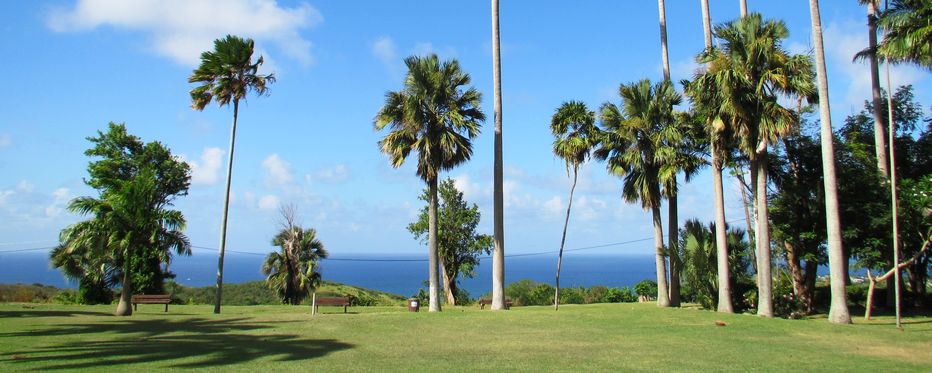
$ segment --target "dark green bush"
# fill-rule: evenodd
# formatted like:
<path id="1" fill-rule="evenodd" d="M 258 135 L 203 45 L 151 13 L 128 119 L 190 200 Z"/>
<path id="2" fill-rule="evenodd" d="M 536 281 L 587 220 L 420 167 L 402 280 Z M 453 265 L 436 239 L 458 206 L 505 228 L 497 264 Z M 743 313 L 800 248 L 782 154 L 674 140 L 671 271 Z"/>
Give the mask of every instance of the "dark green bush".
<path id="1" fill-rule="evenodd" d="M 635 285 L 634 289 L 637 295 L 640 296 L 646 297 L 650 299 L 655 299 L 658 292 L 658 287 L 656 282 L 652 280 L 642 280 Z"/>

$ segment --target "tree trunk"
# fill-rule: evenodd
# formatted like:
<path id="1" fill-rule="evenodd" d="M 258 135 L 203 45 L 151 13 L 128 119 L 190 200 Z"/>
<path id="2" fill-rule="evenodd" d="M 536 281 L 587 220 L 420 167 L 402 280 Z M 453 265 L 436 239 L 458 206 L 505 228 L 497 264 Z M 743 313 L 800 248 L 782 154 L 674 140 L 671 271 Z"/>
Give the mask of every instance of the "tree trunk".
<path id="1" fill-rule="evenodd" d="M 718 299 L 717 312 L 732 313 L 734 312 L 732 301 L 730 285 L 731 281 L 727 240 L 726 221 L 724 209 L 724 205 L 722 171 L 722 165 L 718 155 L 714 138 L 712 144 L 712 173 L 714 193 L 715 213 L 715 225 L 718 283 Z"/>
<path id="2" fill-rule="evenodd" d="M 679 307 L 681 302 L 680 285 L 680 262 L 678 246 L 679 233 L 678 228 L 678 219 L 677 196 L 675 188 L 673 188 L 668 198 L 668 244 L 670 281 L 669 285 L 670 289 L 670 305 L 673 307 Z M 673 183 L 676 184 L 676 178 L 674 177 Z"/>
<path id="3" fill-rule="evenodd" d="M 872 93 L 872 100 L 874 124 L 875 150 L 878 170 L 882 173 L 885 179 L 889 177 L 883 122 L 884 122 L 882 109 L 879 73 L 877 58 L 874 51 L 877 49 L 877 26 L 876 24 L 877 0 L 868 0 L 868 7 L 869 50 L 871 51 L 869 58 L 870 66 Z"/>
<path id="4" fill-rule="evenodd" d="M 446 304 L 452 306 L 456 305 L 456 294 L 455 281 L 451 277 L 446 266 L 445 261 L 441 258 L 439 259 L 440 265 L 440 272 L 442 276 L 443 283 L 444 293 L 446 300 Z"/>
<path id="5" fill-rule="evenodd" d="M 133 311 L 131 303 L 132 289 L 132 284 L 130 271 L 131 270 L 129 250 L 127 248 L 124 258 L 124 266 L 120 299 L 115 314 L 117 316 L 128 316 L 132 315 Z"/>
<path id="6" fill-rule="evenodd" d="M 492 10 L 492 32 L 494 107 L 494 198 L 494 232 L 493 239 L 494 243 L 492 277 L 492 301 L 491 310 L 506 310 L 504 292 L 504 253 L 503 188 L 502 127 L 501 65 L 500 58 L 499 11 L 499 0 L 492 0 L 491 4 Z"/>
<path id="7" fill-rule="evenodd" d="M 214 313 L 218 315 L 221 311 L 224 259 L 229 206 L 231 183 L 232 172 L 237 121 L 238 115 L 238 99 L 234 99 L 234 114 L 231 129 L 228 163 L 223 210 L 221 224 L 221 229 L 219 249 L 218 267 Z"/>
<path id="8" fill-rule="evenodd" d="M 562 263 L 562 258 L 565 242 L 567 230 L 575 187 L 577 182 L 578 170 L 578 166 L 574 165 L 573 170 L 573 180 L 570 191 L 567 212 L 558 257 L 555 284 L 554 306 L 555 310 L 559 310 L 560 283 L 559 282 Z"/>
<path id="9" fill-rule="evenodd" d="M 651 207 L 654 230 L 655 258 L 657 284 L 658 288 L 657 303 L 658 307 L 669 307 L 670 303 L 668 295 L 668 288 L 666 278 L 666 268 L 663 250 L 663 232 L 661 218 L 660 206 Z"/>
<path id="10" fill-rule="evenodd" d="M 439 300 L 438 252 L 437 229 L 437 219 L 438 197 L 437 177 L 435 176 L 428 181 L 429 187 L 429 204 L 428 219 L 429 227 L 428 231 L 429 281 L 429 312 L 437 312 L 441 311 L 441 306 Z"/>
<path id="11" fill-rule="evenodd" d="M 818 84 L 821 131 L 820 130 L 826 210 L 826 220 L 830 275 L 831 295 L 831 304 L 829 314 L 829 321 L 833 323 L 846 324 L 852 323 L 847 305 L 845 282 L 846 277 L 841 232 L 836 181 L 833 138 L 827 75 L 824 54 L 820 13 L 818 0 L 809 0 L 810 7 L 813 42 L 815 55 Z"/>
<path id="12" fill-rule="evenodd" d="M 811 314 L 815 312 L 814 302 L 818 263 L 813 260 L 807 260 L 805 263 L 805 273 L 807 297 L 806 300 L 809 304 L 805 304 L 807 307 L 807 313 Z"/>
<path id="13" fill-rule="evenodd" d="M 752 220 L 748 220 L 749 227 L 753 221 L 754 228 L 750 230 L 748 235 L 749 241 L 753 241 L 755 244 L 754 250 L 751 250 L 752 260 L 752 265 L 756 276 L 759 277 L 758 262 L 758 245 L 757 227 L 759 216 L 759 210 L 757 210 L 757 162 L 753 156 L 749 161 L 749 177 L 748 184 L 750 184 L 750 203 L 746 203 L 745 206 L 750 205 Z M 741 176 L 743 183 L 743 173 Z M 756 134 L 752 137 L 756 138 Z"/>
<path id="14" fill-rule="evenodd" d="M 803 305 L 806 315 L 812 312 L 812 300 L 810 296 L 810 290 L 808 286 L 808 281 L 807 274 L 804 270 L 801 261 L 801 248 L 788 241 L 784 241 L 785 257 L 787 266 L 792 280 L 793 292 Z"/>
<path id="15" fill-rule="evenodd" d="M 772 280 L 772 266 L 770 240 L 769 217 L 767 196 L 768 164 L 768 153 L 766 144 L 764 144 L 757 154 L 756 196 L 757 226 L 756 236 L 757 240 L 758 262 L 758 315 L 766 317 L 773 317 Z"/>
<path id="16" fill-rule="evenodd" d="M 739 0 L 740 11 L 740 15 L 742 18 L 746 16 L 747 16 L 748 11 L 747 10 L 747 5 L 746 0 Z"/>
<path id="17" fill-rule="evenodd" d="M 709 50 L 712 46 L 712 42 L 711 21 L 710 17 L 709 4 L 708 0 L 700 0 L 701 6 L 702 17 L 704 34 L 705 48 Z"/>
<path id="18" fill-rule="evenodd" d="M 668 52 L 667 41 L 667 33 L 664 0 L 658 0 L 659 14 L 660 35 L 661 43 L 662 63 L 664 79 L 666 81 L 670 81 L 670 72 Z"/>

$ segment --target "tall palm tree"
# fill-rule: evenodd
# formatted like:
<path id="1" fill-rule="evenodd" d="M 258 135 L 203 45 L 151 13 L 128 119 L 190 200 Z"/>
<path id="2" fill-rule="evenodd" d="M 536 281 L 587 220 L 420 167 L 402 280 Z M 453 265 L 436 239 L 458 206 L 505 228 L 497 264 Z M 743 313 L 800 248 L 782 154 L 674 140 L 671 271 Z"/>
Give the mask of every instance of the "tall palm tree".
<path id="1" fill-rule="evenodd" d="M 440 311 L 439 292 L 437 233 L 438 177 L 440 172 L 451 169 L 469 160 L 472 154 L 472 140 L 479 134 L 481 123 L 486 117 L 480 109 L 481 93 L 469 85 L 471 80 L 469 74 L 463 73 L 457 60 L 442 61 L 435 54 L 424 57 L 412 56 L 405 59 L 408 71 L 402 90 L 386 94 L 385 103 L 375 118 L 375 130 L 380 131 L 387 127 L 391 130 L 379 141 L 382 152 L 388 156 L 393 167 L 400 167 L 412 151 L 417 153 L 417 175 L 428 184 L 429 200 L 428 238 L 429 260 L 429 308 L 431 312 Z"/>
<path id="2" fill-rule="evenodd" d="M 595 120 L 595 113 L 589 110 L 583 102 L 575 101 L 569 101 L 562 104 L 556 111 L 552 118 L 550 126 L 551 131 L 555 137 L 553 144 L 553 151 L 555 155 L 565 161 L 568 173 L 572 171 L 572 181 L 570 189 L 568 207 L 562 235 L 556 270 L 554 304 L 555 310 L 559 310 L 560 285 L 559 281 L 566 235 L 579 168 L 590 157 L 590 152 L 598 138 L 597 128 L 594 124 Z"/>
<path id="3" fill-rule="evenodd" d="M 103 194 L 101 198 L 83 197 L 76 198 L 69 203 L 69 210 L 75 213 L 94 216 L 90 219 L 77 223 L 65 229 L 63 246 L 66 253 L 73 253 L 91 248 L 90 257 L 105 258 L 117 268 L 123 266 L 119 277 L 122 277 L 120 298 L 115 314 L 119 316 L 128 316 L 132 314 L 130 302 L 133 291 L 131 277 L 131 258 L 138 252 L 147 248 L 156 247 L 168 251 L 174 250 L 179 254 L 190 254 L 190 245 L 186 236 L 182 232 L 186 223 L 180 211 L 166 209 L 166 203 L 159 198 L 155 172 L 147 167 L 131 179 L 116 181 L 118 187 Z"/>
<path id="4" fill-rule="evenodd" d="M 201 111 L 214 99 L 221 107 L 233 103 L 233 119 L 231 131 L 225 192 L 221 226 L 216 292 L 214 313 L 219 314 L 221 307 L 224 256 L 225 252 L 227 223 L 238 109 L 239 102 L 251 91 L 261 96 L 268 94 L 268 84 L 274 83 L 275 78 L 272 74 L 264 75 L 258 74 L 258 70 L 264 61 L 262 55 L 253 63 L 254 40 L 228 35 L 225 38 L 214 40 L 214 51 L 206 51 L 201 54 L 201 63 L 188 79 L 188 83 L 196 83 L 200 85 L 190 91 L 193 109 Z"/>
<path id="5" fill-rule="evenodd" d="M 316 230 L 312 228 L 304 229 L 297 224 L 295 211 L 294 207 L 284 207 L 282 213 L 284 222 L 282 230 L 273 238 L 272 244 L 281 248 L 278 252 L 269 253 L 262 267 L 262 271 L 267 277 L 267 283 L 269 287 L 280 295 L 283 303 L 296 305 L 306 298 L 320 285 L 321 275 L 318 266 L 319 261 L 328 257 L 328 253 L 321 242 L 316 238 Z"/>
<path id="6" fill-rule="evenodd" d="M 668 245 L 670 281 L 669 286 L 671 306 L 678 307 L 680 304 L 680 286 L 677 253 L 676 247 L 679 242 L 678 236 L 679 232 L 678 226 L 677 199 L 677 180 L 676 169 L 667 179 L 665 183 L 665 195 L 668 200 Z M 664 0 L 658 0 L 660 36 L 662 64 L 664 80 L 671 81 L 670 72 L 668 50 L 666 21 Z"/>
<path id="7" fill-rule="evenodd" d="M 674 119 L 673 107 L 681 102 L 681 97 L 668 80 L 652 85 L 648 79 L 620 87 L 619 92 L 623 100 L 621 108 L 611 103 L 604 103 L 601 109 L 602 136 L 600 145 L 595 152 L 596 157 L 606 161 L 609 173 L 623 178 L 623 199 L 628 202 L 640 201 L 642 208 L 651 211 L 654 228 L 655 259 L 658 290 L 657 305 L 665 308 L 670 305 L 668 288 L 666 278 L 666 269 L 661 216 L 661 169 L 666 162 L 670 162 L 673 156 L 663 145 L 664 138 L 675 137 L 676 126 L 671 125 Z"/>
<path id="8" fill-rule="evenodd" d="M 741 17 L 744 17 L 748 15 L 747 5 L 747 1 L 745 0 L 739 0 L 740 13 L 739 13 Z"/>
<path id="9" fill-rule="evenodd" d="M 875 149 L 878 170 L 883 174 L 886 179 L 889 175 L 887 164 L 886 144 L 883 124 L 884 120 L 882 111 L 881 96 L 878 62 L 876 53 L 877 47 L 877 26 L 878 0 L 858 0 L 863 5 L 867 5 L 868 33 L 869 46 L 865 57 L 868 59 L 871 76 L 872 98 L 874 125 Z"/>
<path id="10" fill-rule="evenodd" d="M 494 246 L 493 253 L 492 284 L 492 302 L 491 309 L 496 310 L 506 309 L 504 291 L 504 210 L 502 140 L 502 111 L 501 78 L 500 40 L 499 19 L 499 0 L 492 0 L 491 4 L 492 20 L 493 81 L 494 135 L 494 151 L 493 210 L 494 229 L 493 236 Z"/>
<path id="11" fill-rule="evenodd" d="M 730 276 L 730 267 L 727 260 L 729 253 L 724 206 L 723 181 L 722 171 L 728 159 L 735 142 L 731 133 L 734 126 L 733 117 L 728 114 L 729 109 L 726 102 L 721 95 L 717 94 L 719 85 L 727 83 L 728 77 L 708 71 L 704 71 L 697 74 L 693 81 L 685 83 L 685 93 L 690 99 L 693 110 L 704 123 L 704 127 L 709 143 L 710 162 L 712 169 L 713 189 L 715 210 L 714 229 L 716 250 L 718 281 L 718 303 L 717 308 L 718 312 L 733 313 L 734 309 L 731 301 Z"/>
<path id="12" fill-rule="evenodd" d="M 932 69 L 932 27 L 929 22 L 932 17 L 932 4 L 927 0 L 893 0 L 891 5 L 881 14 L 877 22 L 881 29 L 886 33 L 876 49 L 876 55 L 886 61 L 893 63 L 909 63 L 928 69 Z M 869 49 L 859 53 L 859 57 L 868 57 L 873 50 Z"/>
<path id="13" fill-rule="evenodd" d="M 750 159 L 757 216 L 757 227 L 755 234 L 757 245 L 759 299 L 758 312 L 761 316 L 772 317 L 773 313 L 772 297 L 771 254 L 767 199 L 768 145 L 787 133 L 796 122 L 792 111 L 781 106 L 777 101 L 778 95 L 794 93 L 793 80 L 785 66 L 791 58 L 782 47 L 782 40 L 788 37 L 788 30 L 782 21 L 764 20 L 760 14 L 752 13 L 745 17 L 716 27 L 714 33 L 722 42 L 721 48 L 714 48 L 702 58 L 700 62 L 711 63 L 710 71 L 720 76 L 720 80 L 728 80 L 727 84 L 718 84 L 718 90 L 727 104 L 737 138 L 741 139 L 740 148 Z"/>
<path id="14" fill-rule="evenodd" d="M 733 313 L 734 309 L 731 301 L 730 276 L 728 259 L 729 255 L 728 250 L 724 201 L 722 171 L 724 167 L 724 160 L 728 154 L 726 142 L 722 132 L 725 122 L 729 117 L 722 110 L 724 103 L 714 92 L 717 92 L 715 78 L 703 72 L 696 77 L 695 83 L 688 83 L 685 90 L 690 99 L 694 109 L 704 121 L 709 140 L 712 171 L 714 202 L 715 210 L 714 228 L 717 259 L 717 285 L 718 297 L 717 312 Z M 701 0 L 705 46 L 705 53 L 710 53 L 712 49 L 712 34 L 708 0 Z"/>
<path id="15" fill-rule="evenodd" d="M 829 257 L 831 292 L 831 303 L 829 315 L 829 322 L 848 324 L 851 320 L 847 306 L 845 280 L 847 273 L 843 273 L 844 268 L 843 264 L 844 258 L 842 246 L 835 168 L 832 125 L 829 101 L 828 82 L 824 54 L 820 13 L 818 0 L 809 0 L 817 75 L 821 129 L 820 129 L 823 170 L 823 182 L 825 191 L 828 249 Z"/>

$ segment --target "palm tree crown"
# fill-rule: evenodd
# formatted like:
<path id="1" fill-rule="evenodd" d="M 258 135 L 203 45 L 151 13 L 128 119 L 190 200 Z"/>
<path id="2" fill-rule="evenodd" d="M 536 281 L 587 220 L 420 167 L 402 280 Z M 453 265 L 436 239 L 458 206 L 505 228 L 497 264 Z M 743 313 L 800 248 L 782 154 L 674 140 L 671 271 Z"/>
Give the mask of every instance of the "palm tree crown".
<path id="1" fill-rule="evenodd" d="M 191 90 L 192 108 L 202 111 L 213 99 L 221 106 L 228 105 L 231 101 L 236 102 L 245 98 L 250 90 L 259 95 L 267 95 L 268 90 L 267 85 L 275 82 L 274 74 L 262 75 L 258 74 L 259 67 L 265 62 L 261 55 L 253 64 L 254 41 L 227 34 L 225 38 L 214 40 L 214 51 L 206 51 L 201 54 L 201 63 L 188 79 L 189 83 L 200 83 L 201 85 Z"/>
<path id="2" fill-rule="evenodd" d="M 555 137 L 553 144 L 553 151 L 555 155 L 566 161 L 567 169 L 576 168 L 588 159 L 591 151 L 596 142 L 598 129 L 595 125 L 595 112 L 589 111 L 584 103 L 577 101 L 570 101 L 562 104 L 553 115 L 550 127 L 551 131 Z"/>
<path id="3" fill-rule="evenodd" d="M 478 136 L 481 122 L 485 120 L 485 116 L 480 109 L 481 93 L 472 87 L 464 89 L 471 81 L 470 76 L 462 71 L 457 60 L 440 62 L 436 54 L 425 57 L 411 56 L 404 60 L 409 70 L 402 90 L 387 93 L 385 103 L 375 118 L 375 129 L 380 131 L 389 126 L 391 130 L 379 143 L 383 153 L 387 154 L 393 167 L 400 167 L 411 152 L 415 150 L 418 154 L 417 175 L 426 181 L 436 179 L 440 171 L 451 169 L 468 160 L 472 154 L 471 140 Z"/>
<path id="4" fill-rule="evenodd" d="M 277 291 L 282 298 L 283 303 L 290 304 L 298 304 L 320 285 L 321 275 L 318 269 L 318 262 L 329 255 L 324 246 L 317 238 L 315 228 L 303 229 L 295 224 L 291 224 L 280 231 L 271 242 L 282 249 L 278 252 L 273 252 L 268 255 L 262 267 L 263 273 L 267 275 L 267 281 L 270 288 Z"/>

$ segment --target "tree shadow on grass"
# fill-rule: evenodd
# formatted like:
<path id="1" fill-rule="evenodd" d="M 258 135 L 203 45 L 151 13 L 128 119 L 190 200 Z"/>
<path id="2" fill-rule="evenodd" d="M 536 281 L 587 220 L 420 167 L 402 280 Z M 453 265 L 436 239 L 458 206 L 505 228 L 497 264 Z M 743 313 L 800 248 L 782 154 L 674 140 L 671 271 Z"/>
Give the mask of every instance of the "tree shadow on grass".
<path id="1" fill-rule="evenodd" d="M 263 358 L 278 361 L 293 361 L 306 360 L 324 356 L 332 352 L 349 349 L 354 345 L 331 339 L 310 339 L 294 334 L 252 334 L 259 330 L 272 328 L 270 324 L 249 322 L 246 318 L 215 320 L 195 318 L 177 321 L 155 320 L 122 320 L 117 322 L 61 325 L 47 329 L 16 333 L 6 333 L 3 337 L 42 336 L 54 336 L 87 334 L 87 338 L 77 341 L 11 352 L 8 356 L 12 364 L 28 364 L 32 368 L 41 370 L 64 369 L 112 368 L 120 365 L 153 362 L 161 362 L 165 367 L 186 368 L 210 367 L 244 363 Z"/>
<path id="2" fill-rule="evenodd" d="M 80 316 L 111 316 L 113 313 L 86 311 L 51 310 L 35 310 L 23 309 L 25 310 L 7 311 L 0 311 L 0 318 L 36 317 L 57 317 Z"/>

